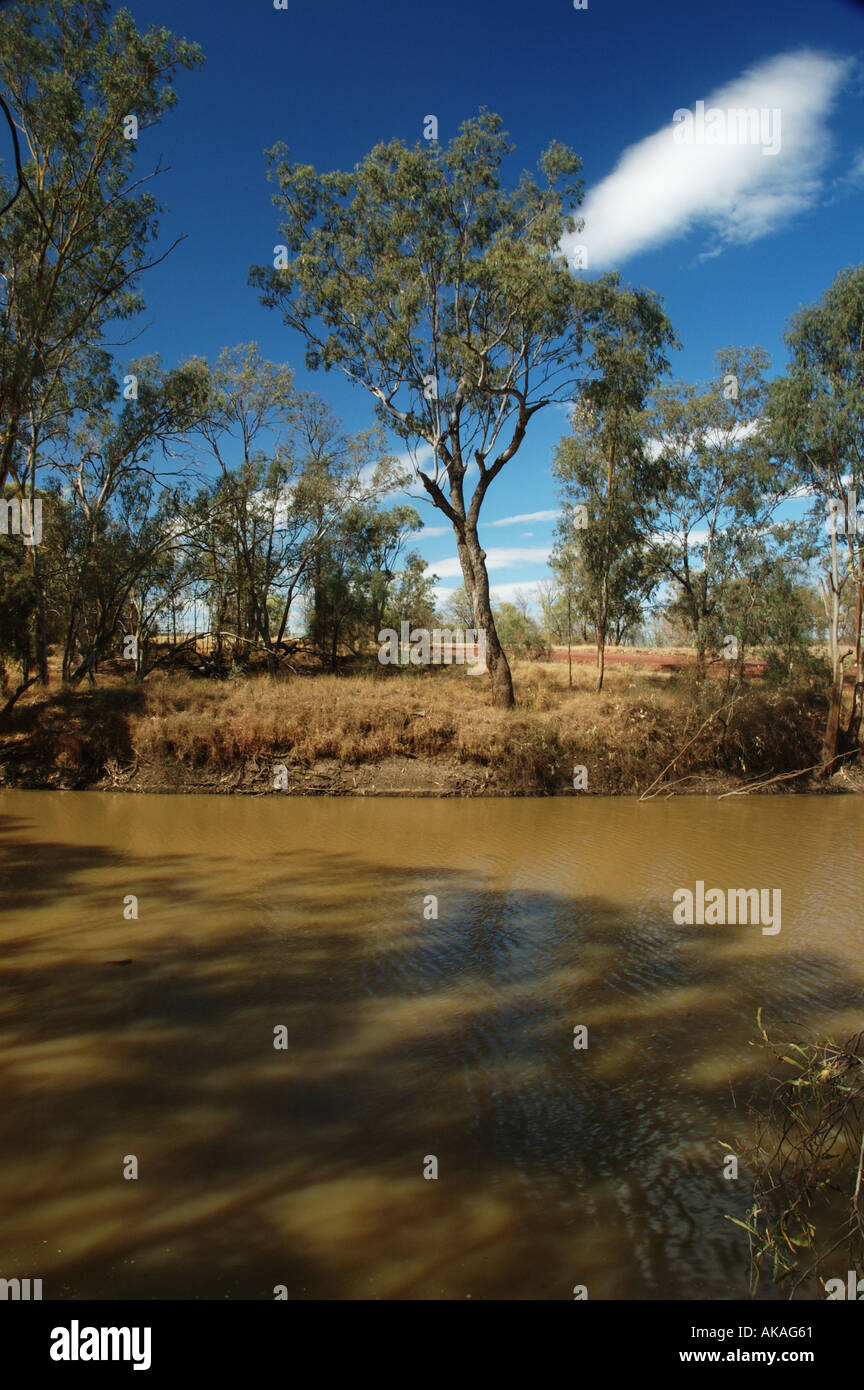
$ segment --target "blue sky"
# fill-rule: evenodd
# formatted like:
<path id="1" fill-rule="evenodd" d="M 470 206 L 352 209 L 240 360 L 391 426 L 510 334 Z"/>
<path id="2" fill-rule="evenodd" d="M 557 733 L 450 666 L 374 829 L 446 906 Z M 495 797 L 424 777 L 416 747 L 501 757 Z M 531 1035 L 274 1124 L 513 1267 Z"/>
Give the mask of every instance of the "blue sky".
<path id="1" fill-rule="evenodd" d="M 784 323 L 795 309 L 818 298 L 839 270 L 864 258 L 864 8 L 843 0 L 728 0 L 723 6 L 648 0 L 592 0 L 580 11 L 568 0 L 467 0 L 411 5 L 399 0 L 361 5 L 294 0 L 278 11 L 270 0 L 146 0 L 128 5 L 140 26 L 157 22 L 200 44 L 207 60 L 201 71 L 178 78 L 179 104 L 160 128 L 141 132 L 137 158 L 148 169 L 160 156 L 170 169 L 159 181 L 163 245 L 182 234 L 187 239 L 145 277 L 146 328 L 126 354 L 159 351 L 168 364 L 194 354 L 214 358 L 223 346 L 256 340 L 266 358 L 294 365 L 299 383 L 324 395 L 352 431 L 373 423 L 370 400 L 335 374 L 306 374 L 301 340 L 247 287 L 249 265 L 271 260 L 279 226 L 262 150 L 281 139 L 295 158 L 323 169 L 350 167 L 381 139 L 420 140 L 425 115 L 437 115 L 441 143 L 483 105 L 500 114 L 517 148 L 516 168 L 531 167 L 552 138 L 570 144 L 583 159 L 585 233 L 589 270 L 619 268 L 625 280 L 658 292 L 684 346 L 673 357 L 673 373 L 691 379 L 709 375 L 717 348 L 760 343 L 782 369 Z M 495 597 L 509 597 L 516 585 L 528 592 L 545 573 L 556 502 L 549 461 L 568 419 L 551 409 L 535 418 L 520 452 L 497 480 L 485 502 L 483 534 Z M 758 146 L 680 148 L 673 139 L 673 114 L 701 101 L 710 106 L 755 106 L 781 110 L 781 149 L 768 156 Z M 427 529 L 416 543 L 446 590 L 459 583 L 454 544 L 440 514 L 419 503 Z"/>

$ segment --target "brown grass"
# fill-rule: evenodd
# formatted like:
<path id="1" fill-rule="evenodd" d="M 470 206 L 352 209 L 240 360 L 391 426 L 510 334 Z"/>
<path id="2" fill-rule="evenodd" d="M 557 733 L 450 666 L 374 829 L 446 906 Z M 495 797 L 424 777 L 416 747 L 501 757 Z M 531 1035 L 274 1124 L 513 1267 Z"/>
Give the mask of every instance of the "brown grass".
<path id="1" fill-rule="evenodd" d="M 141 686 L 133 686 L 125 675 L 105 673 L 95 688 L 68 691 L 57 685 L 29 693 L 15 710 L 0 750 L 8 781 L 27 782 L 21 769 L 57 769 L 71 785 L 93 785 L 111 768 L 132 763 L 212 774 L 278 762 L 304 770 L 330 759 L 347 768 L 393 758 L 446 762 L 489 769 L 490 787 L 506 794 L 547 794 L 571 788 L 574 764 L 587 767 L 590 792 L 640 793 L 680 754 L 665 780 L 726 775 L 751 779 L 804 767 L 816 760 L 822 708 L 812 692 L 769 693 L 755 684 L 736 700 L 730 719 L 713 719 L 688 749 L 683 749 L 724 696 L 717 681 L 698 688 L 692 673 L 612 666 L 600 696 L 593 691 L 593 670 L 574 668 L 574 687 L 568 690 L 566 669 L 555 663 L 521 663 L 514 666 L 517 707 L 509 712 L 491 707 L 487 680 L 458 668 L 376 672 L 372 674 L 297 676 L 274 682 L 256 677 L 218 682 L 179 674 L 154 674 Z"/>
<path id="2" fill-rule="evenodd" d="M 136 720 L 131 743 L 139 757 L 176 757 L 196 765 L 226 766 L 251 757 L 284 753 L 287 761 L 309 766 L 325 757 L 356 764 L 391 756 L 431 757 L 450 754 L 485 763 L 523 743 L 529 731 L 542 738 L 556 731 L 570 738 L 610 721 L 634 701 L 672 710 L 677 702 L 667 689 L 667 679 L 614 671 L 602 696 L 593 694 L 593 675 L 584 672 L 569 691 L 559 666 L 527 663 L 514 667 L 517 709 L 505 712 L 491 707 L 486 679 L 455 670 L 387 677 L 364 675 L 305 678 L 275 683 L 259 680 L 207 684 L 184 677 L 159 676 L 146 684 L 146 713 Z"/>

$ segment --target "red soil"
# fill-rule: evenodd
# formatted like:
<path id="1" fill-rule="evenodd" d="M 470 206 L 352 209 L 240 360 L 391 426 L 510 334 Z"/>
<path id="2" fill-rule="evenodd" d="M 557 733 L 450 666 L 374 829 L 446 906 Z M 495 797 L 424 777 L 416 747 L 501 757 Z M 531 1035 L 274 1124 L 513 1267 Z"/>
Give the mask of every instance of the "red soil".
<path id="1" fill-rule="evenodd" d="M 611 648 L 606 651 L 606 665 L 634 666 L 670 672 L 676 672 L 694 664 L 695 659 L 692 653 L 669 651 L 654 653 L 624 648 Z M 596 664 L 596 652 L 590 649 L 581 648 L 572 650 L 573 664 Z M 745 662 L 745 674 L 759 676 L 764 675 L 765 663 L 761 661 Z M 566 648 L 554 648 L 553 659 L 556 663 L 567 663 L 568 657 Z M 723 662 L 714 662 L 713 665 L 720 666 Z"/>

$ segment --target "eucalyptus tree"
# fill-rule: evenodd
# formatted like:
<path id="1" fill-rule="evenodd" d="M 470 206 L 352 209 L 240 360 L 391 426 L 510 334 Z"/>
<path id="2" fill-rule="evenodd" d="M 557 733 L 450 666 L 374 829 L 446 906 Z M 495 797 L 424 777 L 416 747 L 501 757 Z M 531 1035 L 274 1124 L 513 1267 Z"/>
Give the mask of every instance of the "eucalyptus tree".
<path id="1" fill-rule="evenodd" d="M 494 628 L 485 553 L 478 538 L 482 504 L 496 478 L 519 451 L 533 416 L 553 402 L 573 399 L 586 327 L 605 311 L 592 282 L 574 277 L 560 248 L 561 236 L 582 226 L 572 212 L 582 199 L 581 160 L 565 146 L 554 141 L 540 157 L 537 177 L 525 171 L 514 185 L 505 182 L 505 167 L 514 150 L 497 115 L 484 110 L 464 123 L 446 148 L 436 143 L 409 148 L 399 139 L 377 145 L 353 170 L 323 173 L 293 160 L 282 143 L 269 150 L 269 174 L 279 187 L 274 200 L 283 220 L 272 266 L 253 267 L 250 277 L 266 305 L 282 309 L 284 322 L 304 336 L 308 367 L 338 370 L 373 396 L 380 421 L 406 443 L 425 494 L 451 523 L 475 627 L 486 629 L 488 663 L 494 703 L 507 708 L 514 702 L 510 668 Z"/>
<path id="2" fill-rule="evenodd" d="M 771 385 L 770 406 L 774 444 L 779 459 L 794 466 L 799 482 L 814 496 L 817 519 L 825 529 L 820 586 L 827 621 L 832 675 L 828 715 L 823 742 L 823 762 L 827 768 L 836 758 L 840 744 L 845 659 L 855 656 L 855 686 L 845 737 L 853 745 L 859 738 L 864 694 L 864 528 L 857 514 L 857 501 L 864 489 L 864 263 L 839 272 L 819 302 L 800 310 L 793 318 L 785 339 L 792 358 L 786 374 Z M 853 651 L 843 652 L 844 600 L 853 610 Z"/>
<path id="3" fill-rule="evenodd" d="M 402 504 L 387 508 L 368 498 L 352 503 L 326 539 L 309 586 L 308 621 L 309 633 L 321 657 L 335 669 L 340 642 L 367 644 L 377 638 L 397 592 L 407 601 L 419 595 L 416 577 L 403 572 L 396 584 L 398 560 L 409 535 L 421 529 L 422 523 L 414 506 Z M 415 618 L 408 609 L 396 620 Z M 410 562 L 415 567 L 419 555 Z"/>
<path id="4" fill-rule="evenodd" d="M 637 490 L 640 531 L 658 579 L 672 584 L 676 608 L 685 619 L 695 644 L 698 669 L 704 670 L 709 651 L 716 645 L 726 588 L 761 551 L 777 509 L 791 487 L 789 471 L 775 466 L 765 428 L 768 356 L 762 349 L 728 349 L 717 353 L 718 374 L 714 381 L 695 385 L 679 382 L 658 386 L 641 420 L 645 462 L 644 483 Z"/>
<path id="5" fill-rule="evenodd" d="M 23 429 L 43 419 L 73 409 L 69 396 L 69 375 L 104 374 L 107 364 L 102 344 L 106 325 L 127 319 L 141 308 L 139 277 L 152 263 L 147 250 L 157 234 L 158 203 L 147 185 L 159 168 L 143 174 L 138 167 L 137 145 L 177 100 L 172 84 L 177 68 L 194 68 L 202 60 L 198 48 L 157 25 L 140 32 L 126 9 L 111 14 L 107 0 L 20 0 L 0 10 L 0 79 L 14 130 L 21 168 L 0 172 L 0 202 L 5 208 L 0 224 L 0 489 L 21 464 Z"/>
<path id="6" fill-rule="evenodd" d="M 207 411 L 209 401 L 205 364 L 196 359 L 166 371 L 157 356 L 152 355 L 129 364 L 135 394 L 124 397 L 115 383 L 114 402 L 98 402 L 74 432 L 68 456 L 51 460 L 55 472 L 64 479 L 69 512 L 63 521 L 68 535 L 65 576 L 65 634 L 62 667 L 63 680 L 74 682 L 91 675 L 111 643 L 133 589 L 157 555 L 180 547 L 180 514 L 176 490 L 170 490 L 168 475 L 156 465 L 178 447 Z"/>
<path id="7" fill-rule="evenodd" d="M 0 694 L 4 702 L 0 712 L 0 717 L 5 716 L 24 692 L 39 676 L 32 673 L 35 659 L 33 632 L 37 601 L 32 569 L 27 560 L 19 538 L 0 534 Z"/>
<path id="8" fill-rule="evenodd" d="M 413 627 L 432 629 L 438 625 L 435 590 L 437 585 L 437 576 L 429 571 L 427 563 L 417 550 L 409 550 L 400 559 L 400 565 L 392 577 L 381 626 L 399 630 L 402 621 L 408 619 Z"/>
<path id="9" fill-rule="evenodd" d="M 495 614 L 501 641 L 505 648 L 519 658 L 534 660 L 548 658 L 548 651 L 543 633 L 539 625 L 528 609 L 526 604 L 506 600 L 496 605 Z"/>
<path id="10" fill-rule="evenodd" d="M 334 416 L 318 398 L 295 390 L 293 372 L 288 367 L 263 360 L 255 343 L 224 350 L 209 375 L 209 407 L 197 430 L 219 472 L 197 500 L 195 518 L 190 516 L 187 530 L 211 583 L 234 602 L 234 655 L 246 657 L 257 647 L 263 650 L 270 675 L 275 675 L 284 644 L 292 605 L 321 562 L 327 539 L 347 512 L 393 487 L 401 479 L 392 460 L 385 456 L 380 430 L 346 437 Z M 220 623 L 227 615 L 223 604 Z"/>
<path id="11" fill-rule="evenodd" d="M 766 549 L 735 576 L 728 586 L 723 600 L 723 615 L 725 630 L 736 635 L 736 654 L 730 661 L 730 670 L 742 679 L 747 659 L 756 648 L 765 654 L 767 672 L 773 680 L 784 683 L 813 673 L 815 665 L 811 653 L 811 645 L 816 634 L 815 614 L 808 600 L 806 577 L 793 554 Z"/>
<path id="12" fill-rule="evenodd" d="M 344 530 L 351 535 L 356 555 L 356 584 L 364 599 L 364 624 L 375 641 L 384 624 L 385 614 L 392 597 L 399 559 L 409 536 L 421 530 L 422 522 L 415 508 L 407 504 L 400 504 L 389 508 L 367 503 L 354 525 L 346 523 Z"/>
<path id="13" fill-rule="evenodd" d="M 581 632 L 583 642 L 588 642 L 587 623 L 578 606 L 578 590 L 575 555 L 572 546 L 556 544 L 550 556 L 549 565 L 553 578 L 538 583 L 537 596 L 541 617 L 542 630 L 550 647 L 557 645 L 566 646 L 568 665 L 568 687 L 573 687 L 572 653 L 574 632 Z"/>
<path id="14" fill-rule="evenodd" d="M 598 285 L 605 310 L 599 322 L 588 330 L 591 350 L 587 365 L 592 374 L 571 419 L 571 433 L 560 441 L 553 464 L 563 506 L 563 519 L 558 529 L 557 566 L 580 575 L 583 605 L 595 634 L 597 650 L 596 691 L 602 690 L 609 630 L 621 631 L 622 623 L 630 622 L 653 586 L 637 522 L 637 492 L 644 484 L 645 464 L 639 419 L 650 389 L 669 366 L 664 352 L 678 343 L 657 299 L 646 292 L 622 291 L 615 275 Z"/>
<path id="15" fill-rule="evenodd" d="M 123 657 L 132 663 L 136 679 L 141 681 L 151 671 L 160 665 L 174 660 L 178 650 L 195 644 L 184 627 L 188 617 L 190 593 L 186 573 L 185 537 L 177 523 L 176 493 L 161 491 L 155 502 L 146 484 L 139 489 L 138 507 L 145 512 L 137 539 L 142 558 L 135 568 L 134 582 L 129 586 L 120 615 L 123 637 Z M 130 521 L 134 513 L 132 506 L 124 515 Z M 178 615 L 184 625 L 179 635 L 177 629 Z"/>
<path id="16" fill-rule="evenodd" d="M 474 613 L 473 606 L 466 592 L 464 585 L 459 584 L 445 595 L 441 602 L 441 616 L 447 624 L 469 631 L 474 625 Z"/>

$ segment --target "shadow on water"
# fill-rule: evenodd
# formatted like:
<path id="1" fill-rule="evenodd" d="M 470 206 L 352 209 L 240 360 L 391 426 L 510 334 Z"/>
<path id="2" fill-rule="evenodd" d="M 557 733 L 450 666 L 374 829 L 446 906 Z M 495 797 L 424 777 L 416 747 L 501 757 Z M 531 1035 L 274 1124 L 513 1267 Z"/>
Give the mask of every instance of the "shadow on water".
<path id="1" fill-rule="evenodd" d="M 2 1094 L 0 1275 L 43 1277 L 47 1298 L 272 1298 L 275 1284 L 301 1298 L 567 1298 L 583 1283 L 592 1298 L 725 1298 L 746 1296 L 746 1241 L 724 1214 L 744 1214 L 748 1183 L 723 1181 L 723 1145 L 746 1134 L 745 1101 L 762 1059 L 748 1046 L 757 1007 L 806 1036 L 832 1010 L 861 1008 L 862 979 L 824 951 L 788 951 L 756 966 L 746 929 L 717 947 L 716 930 L 670 928 L 667 911 L 628 910 L 606 900 L 535 891 L 496 891 L 439 862 L 400 867 L 379 854 L 285 852 L 260 864 L 253 894 L 226 871 L 203 879 L 195 856 L 179 847 L 158 862 L 104 845 L 40 841 L 37 871 L 23 855 L 26 822 L 4 822 L 0 1056 Z M 169 928 L 122 921 L 95 930 L 116 890 L 92 879 L 108 872 L 173 905 Z M 438 895 L 438 920 L 422 915 L 427 891 Z M 577 1024 L 588 1026 L 588 1050 L 572 1047 Z M 124 1160 L 135 1154 L 138 1181 L 123 1180 Z M 439 1162 L 437 1182 L 422 1176 L 429 1155 Z M 272 1046 L 276 1026 L 287 1029 L 287 1049 Z"/>

